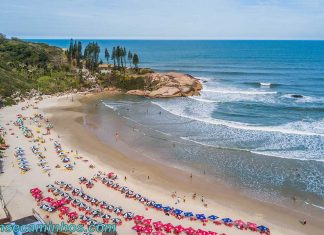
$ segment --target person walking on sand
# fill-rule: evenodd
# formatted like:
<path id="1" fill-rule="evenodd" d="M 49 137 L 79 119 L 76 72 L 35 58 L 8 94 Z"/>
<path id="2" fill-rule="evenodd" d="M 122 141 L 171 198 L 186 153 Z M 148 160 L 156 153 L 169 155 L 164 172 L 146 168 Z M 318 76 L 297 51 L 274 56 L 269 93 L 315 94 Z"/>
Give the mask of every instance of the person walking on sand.
<path id="1" fill-rule="evenodd" d="M 117 143 L 119 136 L 119 134 L 116 130 L 115 135 L 115 140 Z"/>
<path id="2" fill-rule="evenodd" d="M 127 181 L 127 177 L 125 175 L 124 180 Z"/>

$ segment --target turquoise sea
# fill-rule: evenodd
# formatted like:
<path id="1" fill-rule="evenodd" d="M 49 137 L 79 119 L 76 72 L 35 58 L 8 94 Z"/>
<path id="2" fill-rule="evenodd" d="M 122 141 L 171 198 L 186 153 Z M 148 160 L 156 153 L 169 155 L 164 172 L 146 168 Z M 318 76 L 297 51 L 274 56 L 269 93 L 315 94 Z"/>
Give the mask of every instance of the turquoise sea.
<path id="1" fill-rule="evenodd" d="M 193 163 L 205 164 L 208 173 L 249 189 L 249 192 L 268 191 L 260 197 L 276 198 L 283 200 L 295 195 L 307 202 L 323 208 L 324 190 L 324 41 L 155 41 L 133 40 L 96 40 L 102 48 L 101 56 L 104 61 L 103 51 L 106 46 L 110 51 L 113 45 L 121 45 L 140 55 L 140 66 L 152 68 L 159 71 L 177 71 L 187 73 L 201 79 L 204 87 L 199 97 L 151 100 L 142 98 L 126 97 L 119 99 L 108 99 L 103 101 L 100 113 L 105 109 L 112 111 L 123 117 L 129 126 L 136 125 L 140 128 L 139 134 L 146 137 L 135 139 L 124 139 L 131 144 L 138 146 L 149 143 L 164 156 L 168 155 L 178 164 L 200 171 L 204 168 Z M 66 48 L 69 44 L 69 40 L 30 40 Z M 175 148 L 165 148 L 172 143 L 177 143 Z M 90 40 L 82 40 L 84 45 Z M 162 118 L 159 113 L 162 109 Z"/>

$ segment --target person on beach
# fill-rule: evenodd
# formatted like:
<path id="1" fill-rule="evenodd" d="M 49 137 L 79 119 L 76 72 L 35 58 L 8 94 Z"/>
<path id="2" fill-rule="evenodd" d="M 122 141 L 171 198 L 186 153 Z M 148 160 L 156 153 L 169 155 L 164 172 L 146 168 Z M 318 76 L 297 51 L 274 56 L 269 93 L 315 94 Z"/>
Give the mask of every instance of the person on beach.
<path id="1" fill-rule="evenodd" d="M 119 134 L 116 130 L 115 135 L 115 140 L 117 143 L 119 136 Z"/>
<path id="2" fill-rule="evenodd" d="M 151 179 L 150 178 L 149 174 L 147 177 L 147 180 Z"/>
<path id="3" fill-rule="evenodd" d="M 125 175 L 124 180 L 127 181 L 127 177 Z"/>

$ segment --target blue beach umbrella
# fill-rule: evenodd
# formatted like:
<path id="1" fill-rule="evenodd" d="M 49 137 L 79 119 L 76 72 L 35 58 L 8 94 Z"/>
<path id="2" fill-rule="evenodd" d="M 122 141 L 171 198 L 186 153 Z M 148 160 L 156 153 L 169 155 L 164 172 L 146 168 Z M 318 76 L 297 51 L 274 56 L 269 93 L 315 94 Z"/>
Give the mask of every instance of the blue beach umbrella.
<path id="1" fill-rule="evenodd" d="M 185 212 L 184 215 L 186 217 L 193 217 L 193 213 L 191 212 Z"/>
<path id="2" fill-rule="evenodd" d="M 163 207 L 164 212 L 168 212 L 173 209 L 168 206 L 165 207 Z"/>
<path id="3" fill-rule="evenodd" d="M 180 214 L 184 211 L 177 209 L 176 209 L 172 211 L 175 215 L 182 215 Z"/>
<path id="4" fill-rule="evenodd" d="M 225 223 L 232 223 L 233 221 L 229 218 L 224 218 L 221 220 Z"/>
<path id="5" fill-rule="evenodd" d="M 206 218 L 204 214 L 196 214 L 196 218 L 199 220 L 205 220 Z"/>
<path id="6" fill-rule="evenodd" d="M 162 204 L 156 204 L 153 206 L 157 209 L 161 209 L 162 208 Z"/>
<path id="7" fill-rule="evenodd" d="M 208 215 L 208 219 L 213 221 L 217 219 L 218 218 L 220 217 L 214 215 L 210 215 L 209 217 Z"/>
<path id="8" fill-rule="evenodd" d="M 266 227 L 262 225 L 260 226 L 258 226 L 257 229 L 261 232 L 266 232 L 270 230 Z"/>

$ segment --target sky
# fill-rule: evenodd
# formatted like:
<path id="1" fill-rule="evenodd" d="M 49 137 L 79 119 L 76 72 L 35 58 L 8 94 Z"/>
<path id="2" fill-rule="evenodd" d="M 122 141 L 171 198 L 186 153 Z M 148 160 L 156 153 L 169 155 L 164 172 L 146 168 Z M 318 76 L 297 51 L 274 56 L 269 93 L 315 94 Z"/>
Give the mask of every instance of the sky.
<path id="1" fill-rule="evenodd" d="M 10 37 L 31 38 L 59 38 L 148 39 L 311 39 L 324 39 L 324 0 L 11 0 L 0 0 L 0 32 Z"/>

